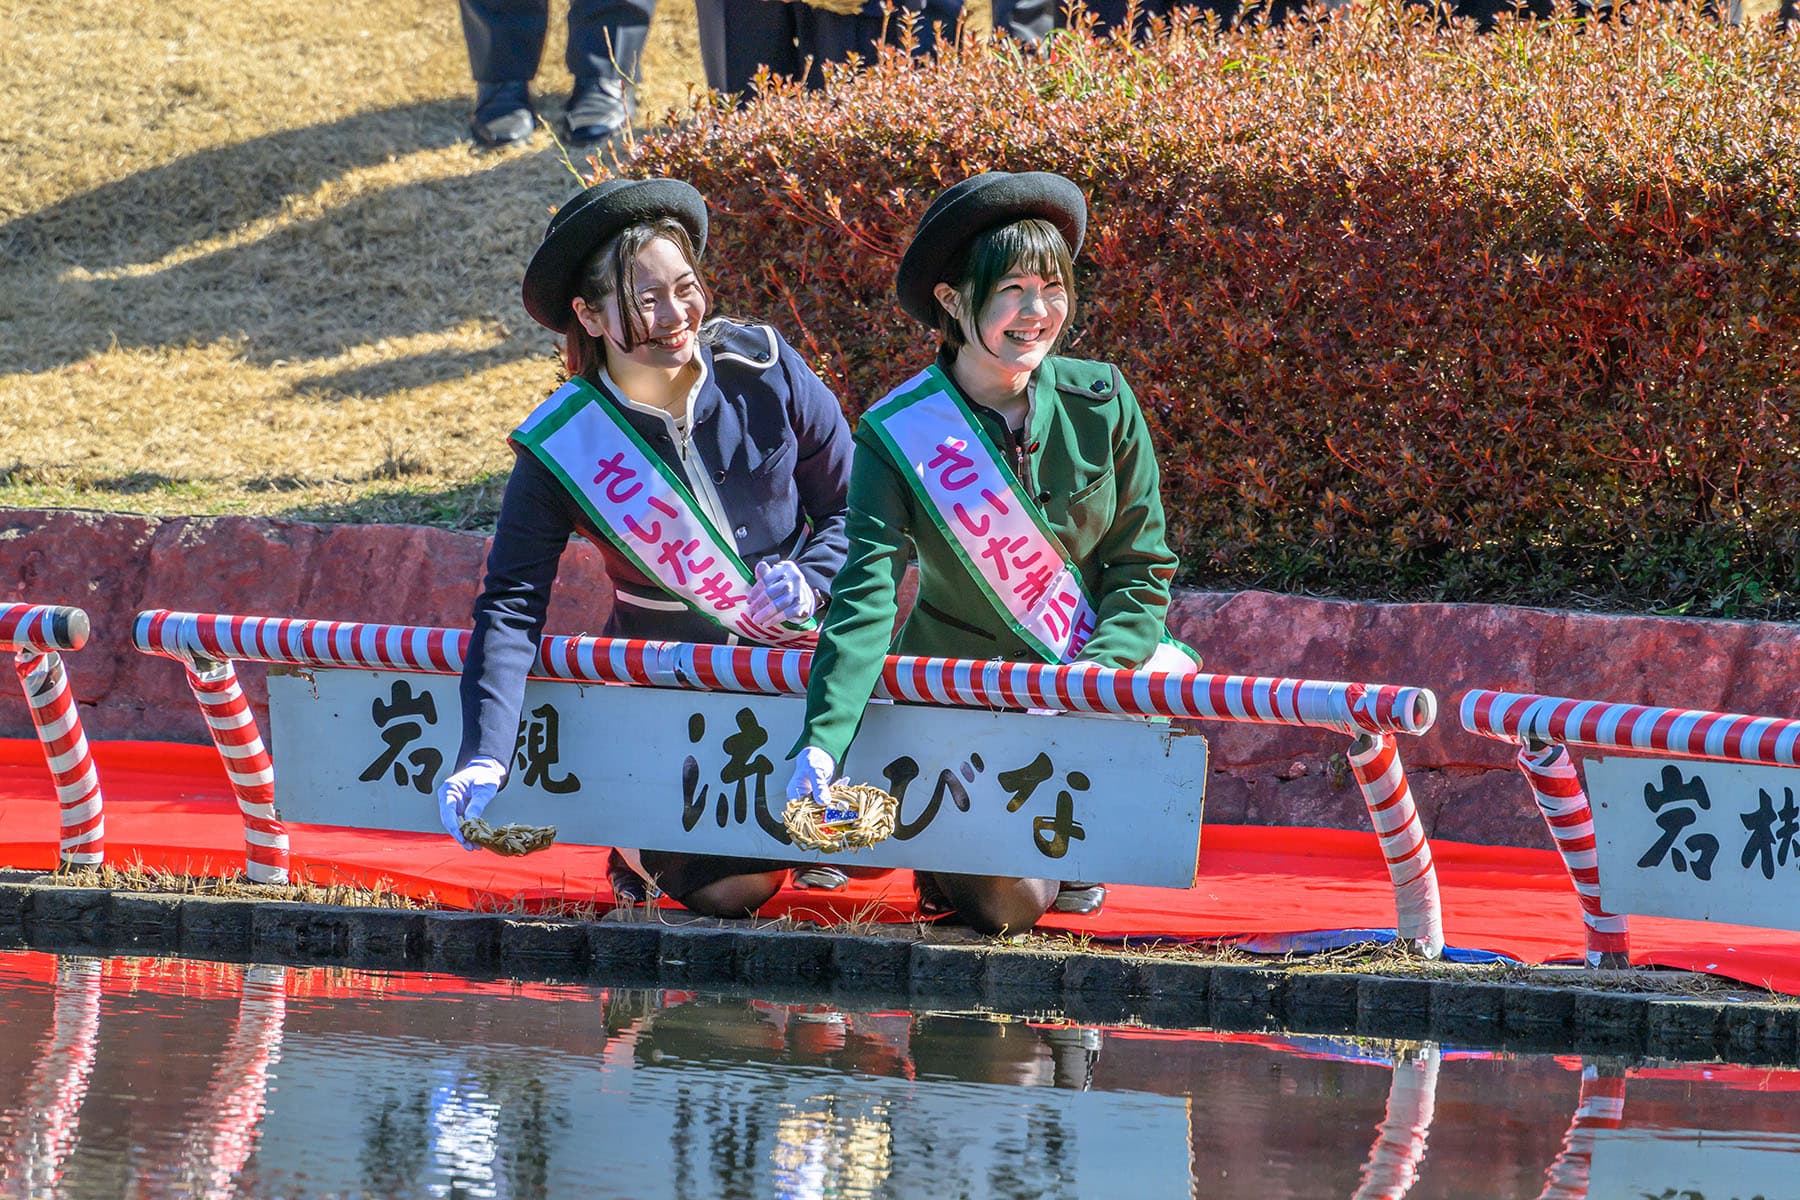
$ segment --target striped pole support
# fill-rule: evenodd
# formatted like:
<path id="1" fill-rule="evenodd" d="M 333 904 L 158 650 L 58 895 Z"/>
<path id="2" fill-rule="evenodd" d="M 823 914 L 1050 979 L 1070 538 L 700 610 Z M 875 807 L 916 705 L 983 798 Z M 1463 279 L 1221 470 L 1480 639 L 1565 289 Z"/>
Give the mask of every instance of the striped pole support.
<path id="1" fill-rule="evenodd" d="M 1598 1132 L 1621 1128 L 1627 1076 L 1622 1068 L 1610 1067 L 1604 1072 L 1590 1063 L 1583 1068 L 1578 1105 L 1575 1115 L 1564 1137 L 1561 1150 L 1546 1172 L 1546 1181 L 1539 1200 L 1587 1200 L 1590 1190 L 1592 1155 Z"/>
<path id="2" fill-rule="evenodd" d="M 90 630 L 89 619 L 84 610 L 67 606 L 0 603 L 0 650 L 34 650 L 38 651 L 79 650 L 86 644 Z"/>
<path id="3" fill-rule="evenodd" d="M 280 1059 L 285 1024 L 286 968 L 259 964 L 246 969 L 237 1020 L 224 1053 L 199 1109 L 201 1117 L 187 1139 L 187 1195 L 213 1200 L 227 1200 L 237 1194 L 234 1182 L 255 1149 L 260 1121 L 265 1113 L 270 1067 Z"/>
<path id="4" fill-rule="evenodd" d="M 1429 689 L 1402 685 L 1107 669 L 1094 664 L 1051 665 L 889 655 L 875 693 L 878 697 L 906 702 L 986 708 L 1045 709 L 1319 727 L 1350 733 L 1425 733 L 1436 719 L 1437 699 Z M 138 614 L 133 639 L 139 651 L 182 659 L 245 660 L 309 666 L 459 674 L 468 650 L 469 632 L 450 629 L 152 611 Z M 812 652 L 788 649 L 560 636 L 541 639 L 533 678 L 780 695 L 804 694 L 810 672 Z"/>
<path id="5" fill-rule="evenodd" d="M 104 862 L 104 832 L 103 799 L 97 768 L 92 757 L 60 653 L 23 648 L 15 654 L 15 664 L 61 808 L 59 861 L 62 868 L 97 866 Z"/>
<path id="6" fill-rule="evenodd" d="M 274 806 L 274 767 L 230 661 L 219 661 L 198 669 L 194 663 L 187 663 L 187 678 L 227 773 L 243 819 L 247 852 L 246 874 L 253 883 L 288 883 L 289 852 L 288 839 Z"/>
<path id="7" fill-rule="evenodd" d="M 1439 958 L 1445 945 L 1438 885 L 1430 846 L 1411 794 L 1398 751 L 1397 738 L 1391 733 L 1361 735 L 1346 755 L 1377 835 L 1395 892 L 1398 939 L 1429 959 Z"/>
<path id="8" fill-rule="evenodd" d="M 1529 741 L 1661 754 L 1673 757 L 1783 766 L 1800 766 L 1800 719 L 1667 708 L 1475 689 L 1463 694 L 1460 705 L 1461 723 L 1467 731 L 1497 740 L 1516 743 Z"/>
<path id="9" fill-rule="evenodd" d="M 1385 1116 L 1362 1172 L 1362 1182 L 1354 1200 L 1400 1200 L 1417 1180 L 1435 1110 L 1435 1097 L 1441 1056 L 1437 1046 L 1428 1042 L 1414 1055 L 1395 1063 Z"/>
<path id="10" fill-rule="evenodd" d="M 1596 840 L 1591 808 L 1569 752 L 1561 745 L 1525 746 L 1518 751 L 1517 762 L 1542 813 L 1577 894 L 1586 928 L 1586 962 L 1589 967 L 1623 968 L 1629 966 L 1628 918 L 1608 911 L 1602 906 L 1598 878 Z"/>
<path id="11" fill-rule="evenodd" d="M 74 956 L 57 962 L 50 1037 L 21 1096 L 23 1106 L 10 1138 L 0 1144 L 0 1164 L 23 1165 L 22 1190 L 5 1194 L 34 1197 L 58 1195 L 63 1166 L 76 1141 L 81 1112 L 96 1056 L 101 1015 L 101 960 Z"/>

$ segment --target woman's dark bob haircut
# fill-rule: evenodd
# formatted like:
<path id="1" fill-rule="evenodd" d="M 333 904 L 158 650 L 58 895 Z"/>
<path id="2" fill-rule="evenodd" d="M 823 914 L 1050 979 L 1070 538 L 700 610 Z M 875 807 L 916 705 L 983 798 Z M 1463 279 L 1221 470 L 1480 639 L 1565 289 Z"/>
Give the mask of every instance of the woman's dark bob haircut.
<path id="1" fill-rule="evenodd" d="M 971 243 L 961 278 L 950 283 L 961 299 L 967 320 L 956 319 L 939 301 L 936 324 L 944 347 L 953 354 L 967 344 L 971 332 L 979 340 L 979 319 L 1003 279 L 1011 274 L 1033 274 L 1048 280 L 1060 280 L 1068 298 L 1069 316 L 1050 351 L 1054 353 L 1073 321 L 1075 301 L 1072 256 L 1062 233 L 1049 220 L 1028 218 L 982 232 Z"/>

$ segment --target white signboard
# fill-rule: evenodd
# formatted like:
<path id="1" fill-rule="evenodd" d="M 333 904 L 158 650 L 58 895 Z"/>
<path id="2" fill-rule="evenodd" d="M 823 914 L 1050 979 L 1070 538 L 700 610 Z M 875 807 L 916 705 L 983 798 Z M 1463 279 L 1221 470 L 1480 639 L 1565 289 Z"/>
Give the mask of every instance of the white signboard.
<path id="1" fill-rule="evenodd" d="M 1794 1156 L 1798 1147 L 1793 1135 L 1694 1129 L 1597 1130 L 1592 1155 L 1592 1196 L 1642 1197 L 1659 1200 L 1771 1200 L 1795 1195 Z"/>
<path id="2" fill-rule="evenodd" d="M 1583 771 L 1595 821 L 1601 901 L 1609 911 L 1712 921 L 1800 931 L 1800 769 L 1698 761 L 1613 757 L 1586 760 Z"/>
<path id="3" fill-rule="evenodd" d="M 885 789 L 901 801 L 896 833 L 873 848 L 828 858 L 794 849 L 780 823 L 791 766 L 785 758 L 804 721 L 801 698 L 534 681 L 528 687 L 509 782 L 484 815 L 491 824 L 556 825 L 559 842 L 1033 877 L 1188 887 L 1195 875 L 1207 758 L 1204 739 L 1144 720 L 1070 715 L 1049 716 L 890 704 L 872 705 L 841 774 Z M 279 812 L 286 821 L 402 831 L 441 832 L 433 791 L 452 766 L 462 732 L 456 677 L 349 670 L 320 670 L 307 675 L 269 673 L 271 737 Z"/>

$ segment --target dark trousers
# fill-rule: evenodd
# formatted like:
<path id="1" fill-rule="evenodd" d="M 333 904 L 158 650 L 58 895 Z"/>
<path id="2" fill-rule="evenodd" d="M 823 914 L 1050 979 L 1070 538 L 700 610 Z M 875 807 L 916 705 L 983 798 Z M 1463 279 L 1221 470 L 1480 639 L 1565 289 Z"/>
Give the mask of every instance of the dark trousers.
<path id="1" fill-rule="evenodd" d="M 548 24 L 548 0 L 460 0 L 461 18 L 474 81 L 481 83 L 528 81 L 535 76 L 540 62 Z M 644 43 L 655 6 L 655 0 L 570 0 L 566 65 L 577 80 L 622 77 L 635 84 Z"/>
<path id="2" fill-rule="evenodd" d="M 900 45 L 904 33 L 900 6 L 875 13 L 835 14 L 800 3 L 777 0 L 696 0 L 701 56 L 708 85 L 718 92 L 746 94 L 757 71 L 765 65 L 775 76 L 804 80 L 812 87 L 822 86 L 826 64 L 872 60 L 879 44 Z M 921 14 L 915 26 L 915 53 L 928 54 L 935 48 L 941 5 L 952 23 L 961 3 L 948 8 L 948 0 L 904 0 L 904 7 Z"/>
<path id="3" fill-rule="evenodd" d="M 1308 0 L 1138 0 L 1135 31 L 1141 35 L 1150 17 L 1167 17 L 1181 8 L 1210 12 L 1219 23 L 1228 25 L 1248 17 L 1278 25 L 1307 5 Z M 994 28 L 1027 45 L 1034 45 L 1052 31 L 1067 25 L 1066 0 L 991 0 Z M 1096 33 L 1106 34 L 1124 26 L 1129 0 L 1079 0 L 1079 5 L 1093 15 Z M 1320 12 L 1339 7 L 1349 0 L 1313 0 Z"/>

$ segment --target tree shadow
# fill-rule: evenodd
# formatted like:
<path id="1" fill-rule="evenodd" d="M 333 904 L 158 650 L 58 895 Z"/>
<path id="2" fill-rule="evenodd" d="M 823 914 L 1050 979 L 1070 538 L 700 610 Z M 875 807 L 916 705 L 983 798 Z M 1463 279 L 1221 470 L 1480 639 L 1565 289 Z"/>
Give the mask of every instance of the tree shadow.
<path id="1" fill-rule="evenodd" d="M 518 282 L 551 207 L 575 187 L 553 148 L 498 155 L 469 171 L 444 173 L 440 161 L 392 186 L 359 192 L 307 219 L 279 220 L 292 198 L 309 196 L 358 168 L 377 166 L 411 150 L 446 148 L 461 141 L 461 105 L 446 101 L 389 109 L 206 151 L 119 180 L 0 226 L 0 306 L 22 314 L 11 335 L 0 336 L 8 372 L 45 372 L 112 348 L 159 349 L 229 341 L 247 363 L 265 367 L 331 358 L 371 341 L 452 334 L 473 326 L 479 349 L 451 336 L 442 354 L 429 348 L 371 365 L 321 371 L 296 385 L 346 394 L 381 395 L 544 353 L 547 346 L 519 308 Z"/>
<path id="2" fill-rule="evenodd" d="M 298 129 L 278 131 L 227 146 L 215 147 L 127 176 L 0 225 L 0 254 L 11 264 L 41 256 L 61 265 L 77 261 L 92 271 L 152 263 L 187 244 L 279 212 L 288 197 L 310 193 L 329 180 L 415 150 L 446 147 L 462 140 L 463 102 L 445 100 L 397 106 Z"/>
<path id="3" fill-rule="evenodd" d="M 473 351 L 444 351 L 407 356 L 338 371 L 306 376 L 295 382 L 296 391 L 315 391 L 335 396 L 380 396 L 394 392 L 468 377 L 504 363 L 516 361 L 523 356 L 510 343 Z M 543 347 L 528 347 L 525 358 L 542 352 Z"/>
<path id="4" fill-rule="evenodd" d="M 333 524 L 413 524 L 487 533 L 492 531 L 511 470 L 501 470 L 453 487 L 432 489 L 413 489 L 400 486 L 362 493 L 350 501 L 321 504 L 297 504 L 272 511 L 271 515 L 281 518 Z M 283 490 L 280 480 L 267 480 L 271 491 Z M 377 468 L 368 478 L 392 478 Z"/>

